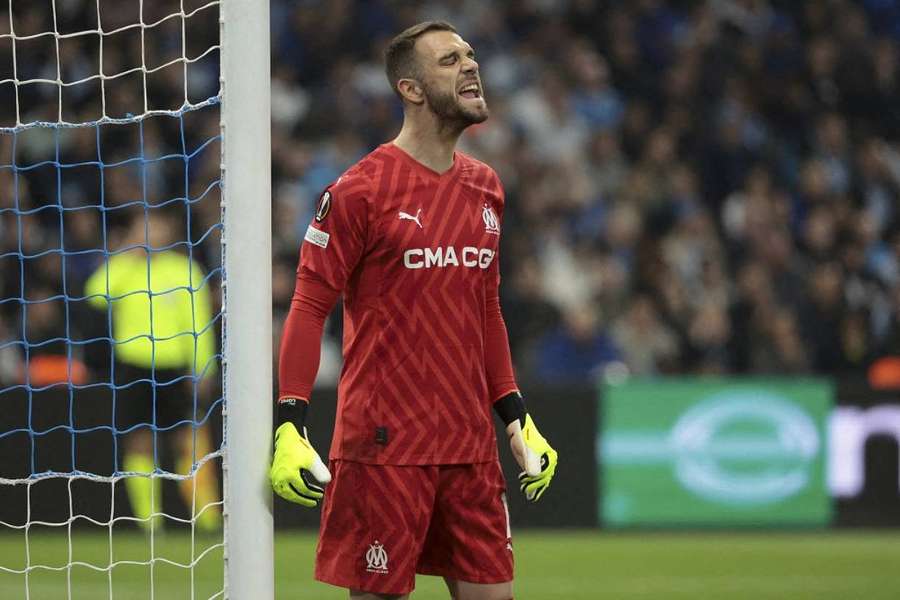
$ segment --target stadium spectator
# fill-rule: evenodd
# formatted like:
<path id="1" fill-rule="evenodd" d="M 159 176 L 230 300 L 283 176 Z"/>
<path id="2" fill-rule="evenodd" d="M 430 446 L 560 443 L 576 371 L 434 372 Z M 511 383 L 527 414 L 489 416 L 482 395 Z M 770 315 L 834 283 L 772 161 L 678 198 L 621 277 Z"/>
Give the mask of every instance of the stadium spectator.
<path id="1" fill-rule="evenodd" d="M 572 306 L 563 313 L 563 319 L 561 324 L 544 335 L 538 342 L 538 355 L 536 374 L 541 381 L 552 383 L 568 383 L 588 380 L 600 376 L 604 367 L 611 363 L 619 360 L 620 352 L 602 328 L 596 309 L 590 305 Z"/>
<path id="2" fill-rule="evenodd" d="M 399 128 L 400 113 L 378 68 L 387 34 L 428 18 L 450 18 L 478 46 L 493 118 L 464 135 L 462 148 L 496 167 L 507 191 L 503 296 L 524 309 L 508 319 L 516 360 L 525 373 L 569 333 L 557 315 L 595 309 L 590 330 L 611 339 L 633 339 L 635 325 L 654 315 L 659 329 L 675 336 L 677 350 L 659 363 L 621 351 L 637 372 L 844 372 L 861 375 L 888 350 L 895 335 L 900 268 L 900 13 L 891 2 L 837 0 L 799 3 L 779 1 L 531 2 L 394 3 L 384 0 L 303 4 L 273 0 L 273 176 L 276 262 L 290 270 L 315 201 L 326 183 Z M 17 134 L 14 158 L 10 136 L 0 136 L 0 185 L 14 194 L 0 194 L 0 277 L 5 297 L 18 298 L 19 253 L 58 247 L 59 211 L 25 212 L 56 204 L 58 195 L 45 169 L 18 170 L 15 183 L 10 165 L 27 166 L 52 139 L 30 132 Z M 164 165 L 148 165 L 148 193 L 127 167 L 104 169 L 106 201 L 109 208 L 150 195 L 155 202 L 183 196 L 182 178 Z M 139 154 L 135 136 L 103 136 L 99 149 L 88 128 L 59 137 L 64 162 L 91 161 L 99 151 L 106 162 Z M 27 85 L 0 89 L 0 125 L 14 124 L 17 104 L 32 116 L 56 117 L 56 95 L 49 86 Z M 76 168 L 65 181 L 65 206 L 99 206 L 98 173 Z M 184 99 L 180 65 L 154 75 L 153 107 L 177 108 Z M 98 118 L 100 88 L 87 83 L 66 88 L 69 117 Z M 136 36 L 106 36 L 107 74 L 142 57 Z M 62 78 L 71 82 L 96 62 L 96 48 L 84 40 L 65 47 Z M 89 0 L 70 0 L 58 14 L 60 32 L 95 28 Z M 40 3 L 19 3 L 16 14 L 18 36 L 54 29 Z M 148 119 L 143 132 L 148 153 L 179 142 L 177 124 Z M 197 184 L 217 180 L 217 151 L 191 158 L 189 196 L 198 198 Z M 176 45 L 180 32 L 161 28 L 147 38 L 146 57 L 154 64 Z M 16 302 L 0 305 L 0 317 L 15 349 L 23 357 L 21 315 Z M 215 60 L 190 65 L 188 92 L 215 89 Z M 218 131 L 214 115 L 185 122 L 189 151 Z M 78 290 L 98 256 L 72 256 L 66 283 Z M 34 77 L 43 57 L 25 45 L 17 49 L 18 78 Z M 112 113 L 142 99 L 111 81 L 107 109 Z M 126 3 L 112 3 L 103 10 L 104 28 L 131 21 Z M 217 267 L 216 235 L 198 245 L 196 256 L 206 270 Z M 90 237 L 87 214 L 72 221 L 72 251 Z M 197 228 L 217 222 L 216 202 L 197 204 Z M 12 77 L 10 47 L 0 51 L 0 78 Z M 835 330 L 812 326 L 808 309 L 828 320 Z M 21 249 L 14 243 L 19 226 L 28 233 Z M 119 210 L 106 211 L 114 226 L 122 225 Z M 329 325 L 332 348 L 341 327 Z M 590 379 L 599 372 L 588 368 L 576 376 Z"/>

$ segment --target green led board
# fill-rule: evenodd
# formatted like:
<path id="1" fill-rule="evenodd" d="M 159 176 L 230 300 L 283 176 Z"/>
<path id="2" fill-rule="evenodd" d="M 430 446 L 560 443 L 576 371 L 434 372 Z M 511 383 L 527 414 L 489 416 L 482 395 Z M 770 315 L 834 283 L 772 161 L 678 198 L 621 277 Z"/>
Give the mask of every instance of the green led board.
<path id="1" fill-rule="evenodd" d="M 827 418 L 832 408 L 834 392 L 829 382 L 815 379 L 703 379 L 639 380 L 601 388 L 597 449 L 600 487 L 600 519 L 607 526 L 825 526 L 831 521 L 832 508 L 826 485 Z"/>

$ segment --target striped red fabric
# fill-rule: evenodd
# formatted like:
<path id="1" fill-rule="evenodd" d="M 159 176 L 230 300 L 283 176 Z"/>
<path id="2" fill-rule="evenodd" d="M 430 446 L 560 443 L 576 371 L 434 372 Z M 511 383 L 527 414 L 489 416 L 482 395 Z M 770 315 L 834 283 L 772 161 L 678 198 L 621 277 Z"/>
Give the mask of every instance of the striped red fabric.
<path id="1" fill-rule="evenodd" d="M 323 509 L 315 573 L 317 579 L 337 586 L 383 594 L 406 594 L 414 589 L 416 572 L 476 583 L 503 583 L 513 579 L 513 559 L 502 472 L 497 461 L 465 465 L 424 466 L 408 465 L 371 465 L 346 461 L 332 461 L 330 467 L 334 477 L 330 484 Z"/>
<path id="2" fill-rule="evenodd" d="M 339 408 L 330 457 L 379 464 L 454 464 L 492 461 L 497 455 L 490 404 L 500 394 L 515 388 L 504 327 L 490 326 L 488 320 L 503 317 L 485 307 L 489 298 L 496 298 L 499 281 L 498 253 L 504 194 L 498 178 L 490 167 L 457 151 L 452 168 L 442 175 L 430 170 L 392 144 L 384 144 L 363 159 L 328 188 L 321 207 L 302 248 L 297 285 L 323 285 L 344 293 L 344 366 L 339 386 Z M 485 332 L 501 332 L 502 341 L 489 344 Z M 487 352 L 502 354 L 499 360 L 488 360 Z"/>

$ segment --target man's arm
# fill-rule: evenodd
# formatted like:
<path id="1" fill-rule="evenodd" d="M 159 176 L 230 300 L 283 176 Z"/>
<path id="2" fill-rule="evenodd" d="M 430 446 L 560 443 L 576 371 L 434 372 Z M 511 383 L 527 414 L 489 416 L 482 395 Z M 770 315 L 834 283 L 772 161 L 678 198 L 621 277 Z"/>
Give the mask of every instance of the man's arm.
<path id="1" fill-rule="evenodd" d="M 487 273 L 485 296 L 485 368 L 490 397 L 492 403 L 511 393 L 518 392 L 513 369 L 507 329 L 502 314 L 499 292 L 500 280 L 499 243 L 498 248 Z M 502 227 L 504 196 L 504 192 L 498 177 L 494 175 L 494 188 L 493 193 L 497 199 L 496 205 L 497 217 Z"/>
<path id="2" fill-rule="evenodd" d="M 513 454 L 523 471 L 519 476 L 521 489 L 531 501 L 539 500 L 549 485 L 555 473 L 558 457 L 556 452 L 539 432 L 525 406 L 524 400 L 515 381 L 507 330 L 500 305 L 499 292 L 499 251 L 491 264 L 485 298 L 485 365 L 487 382 L 494 410 L 505 424 Z M 503 191 L 497 180 L 497 192 L 502 200 Z M 499 217 L 502 223 L 502 210 Z"/>
<path id="3" fill-rule="evenodd" d="M 513 454 L 523 471 L 519 476 L 521 490 L 529 500 L 537 502 L 549 486 L 555 473 L 558 457 L 557 453 L 540 433 L 527 411 L 523 398 L 515 382 L 513 371 L 507 331 L 500 307 L 498 294 L 494 293 L 487 296 L 486 349 L 485 363 L 489 385 L 492 395 L 494 410 L 504 423 Z"/>
<path id="4" fill-rule="evenodd" d="M 315 378 L 319 368 L 321 343 L 325 320 L 333 308 L 339 296 L 338 292 L 313 279 L 298 276 L 290 309 L 284 325 L 279 354 L 279 400 L 286 397 L 299 399 L 308 402 Z"/>
<path id="5" fill-rule="evenodd" d="M 491 278 L 494 282 L 490 283 L 485 297 L 485 365 L 491 401 L 495 402 L 508 394 L 519 391 L 515 378 L 513 369 L 507 329 L 502 314 L 499 296 L 499 277 L 498 256 L 495 256 L 492 267 L 498 270 L 497 276 Z"/>
<path id="6" fill-rule="evenodd" d="M 306 477 L 309 473 L 321 484 L 329 483 L 331 476 L 321 459 L 308 441 L 305 424 L 311 391 L 319 366 L 321 341 L 325 322 L 362 255 L 366 240 L 367 218 L 365 199 L 365 186 L 352 178 L 346 178 L 344 184 L 327 189 L 319 199 L 315 217 L 306 234 L 297 271 L 297 281 L 289 312 L 284 327 L 279 354 L 279 388 L 275 450 L 270 476 L 273 490 L 286 500 L 310 507 L 318 505 L 325 491 Z"/>
<path id="7" fill-rule="evenodd" d="M 319 366 L 320 348 L 325 320 L 335 304 L 339 294 L 326 286 L 309 279 L 298 276 L 290 310 L 285 321 L 279 355 L 279 394 L 276 417 L 275 452 L 270 477 L 274 491 L 286 500 L 310 507 L 317 506 L 324 494 L 324 489 L 306 477 L 307 472 L 323 485 L 332 479 L 324 463 L 308 441 L 305 423 L 310 394 Z"/>

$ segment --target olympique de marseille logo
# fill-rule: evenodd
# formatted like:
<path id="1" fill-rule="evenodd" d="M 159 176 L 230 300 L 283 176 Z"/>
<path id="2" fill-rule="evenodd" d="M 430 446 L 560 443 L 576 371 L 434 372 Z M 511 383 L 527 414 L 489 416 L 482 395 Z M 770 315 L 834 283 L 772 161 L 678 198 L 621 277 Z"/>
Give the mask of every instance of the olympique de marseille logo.
<path id="1" fill-rule="evenodd" d="M 488 204 L 484 204 L 482 214 L 482 218 L 485 225 L 485 232 L 500 235 L 500 230 L 499 221 L 492 208 Z"/>
<path id="2" fill-rule="evenodd" d="M 388 557 L 383 545 L 377 539 L 369 548 L 365 555 L 367 563 L 367 572 L 382 574 L 388 574 L 387 566 L 388 562 Z"/>

